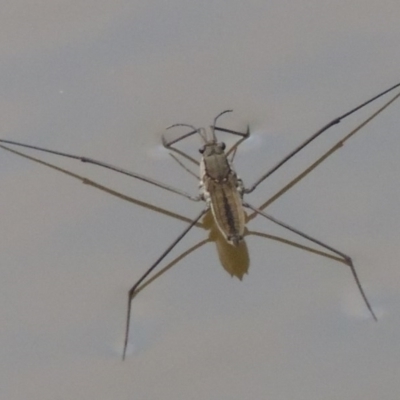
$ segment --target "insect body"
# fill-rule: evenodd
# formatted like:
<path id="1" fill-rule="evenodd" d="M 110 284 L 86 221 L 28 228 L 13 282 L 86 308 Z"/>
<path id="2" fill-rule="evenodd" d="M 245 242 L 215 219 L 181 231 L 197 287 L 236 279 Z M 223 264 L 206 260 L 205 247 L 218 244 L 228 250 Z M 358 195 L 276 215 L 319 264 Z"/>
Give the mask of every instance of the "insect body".
<path id="1" fill-rule="evenodd" d="M 358 110 L 382 96 L 400 86 L 399 83 L 333 120 L 324 126 L 312 135 L 265 173 L 248 188 L 244 187 L 243 183 L 232 168 L 231 164 L 237 148 L 241 142 L 249 137 L 249 130 L 245 133 L 234 131 L 216 126 L 217 118 L 231 110 L 224 111 L 217 116 L 209 130 L 184 124 L 176 124 L 170 127 L 179 126 L 186 126 L 192 128 L 190 132 L 172 141 L 167 141 L 163 135 L 163 143 L 166 148 L 184 156 L 200 166 L 200 195 L 193 196 L 181 190 L 142 175 L 113 166 L 97 160 L 8 140 L 0 139 L 0 143 L 19 146 L 74 159 L 93 164 L 109 169 L 148 183 L 197 202 L 201 201 L 205 202 L 205 207 L 189 224 L 183 231 L 145 272 L 131 288 L 128 293 L 128 299 L 123 358 L 125 358 L 129 335 L 129 329 L 132 301 L 143 282 L 150 274 L 206 213 L 210 208 L 216 224 L 226 241 L 233 246 L 239 246 L 245 234 L 245 218 L 244 207 L 276 224 L 336 254 L 339 260 L 348 265 L 366 306 L 375 320 L 377 319 L 364 292 L 352 261 L 348 255 L 264 212 L 265 205 L 259 208 L 253 206 L 243 198 L 245 194 L 251 193 L 268 177 L 300 151 L 324 132 Z M 202 157 L 199 163 L 172 145 L 196 133 L 203 139 L 203 146 L 200 150 Z M 389 101 L 356 129 L 351 132 L 309 168 L 301 173 L 298 178 L 314 168 L 337 149 L 358 130 L 381 112 L 400 96 L 399 92 L 394 98 Z M 220 131 L 240 136 L 240 140 L 226 152 L 224 143 L 217 141 L 215 131 Z"/>
<path id="2" fill-rule="evenodd" d="M 200 151 L 202 158 L 200 162 L 200 192 L 202 197 L 210 208 L 216 224 L 226 240 L 231 244 L 236 246 L 242 241 L 245 227 L 245 215 L 242 203 L 243 191 L 244 187 L 242 182 L 232 168 L 225 152 L 225 143 L 219 143 L 215 139 L 206 143 Z"/>

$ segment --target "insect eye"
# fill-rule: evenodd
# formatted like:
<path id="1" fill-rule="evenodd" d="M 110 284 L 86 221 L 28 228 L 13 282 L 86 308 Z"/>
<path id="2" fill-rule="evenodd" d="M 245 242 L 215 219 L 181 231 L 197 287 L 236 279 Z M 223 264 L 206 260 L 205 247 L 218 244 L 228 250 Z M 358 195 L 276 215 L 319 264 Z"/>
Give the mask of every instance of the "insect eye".
<path id="1" fill-rule="evenodd" d="M 225 150 L 226 146 L 224 142 L 221 142 L 220 144 L 220 148 L 223 150 Z"/>
<path id="2" fill-rule="evenodd" d="M 204 153 L 205 148 L 203 147 L 199 149 L 199 153 L 202 154 Z"/>

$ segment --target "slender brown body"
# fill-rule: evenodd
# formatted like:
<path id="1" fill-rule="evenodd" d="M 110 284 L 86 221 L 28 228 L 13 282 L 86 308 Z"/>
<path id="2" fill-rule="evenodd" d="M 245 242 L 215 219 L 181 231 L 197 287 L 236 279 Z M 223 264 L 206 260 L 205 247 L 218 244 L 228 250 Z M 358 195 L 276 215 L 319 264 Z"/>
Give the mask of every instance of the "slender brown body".
<path id="1" fill-rule="evenodd" d="M 245 228 L 245 215 L 242 204 L 243 186 L 242 182 L 232 168 L 224 151 L 225 147 L 224 143 L 207 142 L 201 151 L 203 155 L 200 165 L 201 182 L 200 187 L 201 194 L 211 209 L 215 221 L 220 231 L 229 243 L 236 246 L 242 241 Z"/>

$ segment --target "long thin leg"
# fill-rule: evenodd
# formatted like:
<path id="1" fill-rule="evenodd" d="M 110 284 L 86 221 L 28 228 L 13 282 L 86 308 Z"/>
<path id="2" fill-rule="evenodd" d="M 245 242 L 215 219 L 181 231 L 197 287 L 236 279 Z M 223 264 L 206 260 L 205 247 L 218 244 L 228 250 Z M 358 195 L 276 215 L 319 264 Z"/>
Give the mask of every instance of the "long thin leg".
<path id="1" fill-rule="evenodd" d="M 113 166 L 104 162 L 93 159 L 87 157 L 74 155 L 44 148 L 25 144 L 13 141 L 8 140 L 0 139 L 0 143 L 4 143 L 18 146 L 32 149 L 61 156 L 78 160 L 84 162 L 100 166 L 117 172 L 126 175 L 146 182 L 169 191 L 180 195 L 189 199 L 193 201 L 199 201 L 201 200 L 200 196 L 193 196 L 181 190 L 144 176 L 121 168 Z"/>
<path id="2" fill-rule="evenodd" d="M 350 268 L 360 293 L 367 307 L 375 321 L 377 321 L 377 318 L 365 294 L 360 282 L 353 263 L 352 259 L 347 255 L 324 243 L 314 238 L 271 216 L 247 203 L 243 203 L 243 206 L 249 208 L 278 225 L 295 233 L 306 239 L 319 245 L 342 257 L 345 262 Z"/>
<path id="3" fill-rule="evenodd" d="M 229 133 L 236 135 L 238 135 L 244 138 L 245 137 L 247 138 L 249 135 L 249 127 L 248 125 L 246 133 L 239 132 L 223 128 L 217 127 L 216 124 L 218 119 L 224 114 L 233 112 L 232 108 L 221 112 L 214 118 L 214 122 L 211 128 L 213 132 L 213 137 L 215 141 L 216 139 L 215 134 L 215 130 L 217 130 Z"/>
<path id="4" fill-rule="evenodd" d="M 262 210 L 266 208 L 299 182 L 319 165 L 335 152 L 341 148 L 347 140 L 348 140 L 354 135 L 361 129 L 370 122 L 384 110 L 392 103 L 400 97 L 400 93 L 399 93 L 387 102 L 370 116 L 351 131 L 342 139 L 335 144 L 312 164 L 293 179 L 281 189 L 271 197 L 267 200 L 260 206 L 258 208 Z M 254 213 L 248 217 L 248 221 L 253 219 L 257 215 Z"/>
<path id="5" fill-rule="evenodd" d="M 244 193 L 250 193 L 255 190 L 257 186 L 289 160 L 291 158 L 324 132 L 333 126 L 339 123 L 344 119 L 362 108 L 375 100 L 391 91 L 400 86 L 400 82 L 390 88 L 372 98 L 351 110 L 340 116 L 334 119 L 320 129 L 286 156 L 280 161 L 276 165 L 263 175 L 249 188 L 245 189 Z"/>
<path id="6" fill-rule="evenodd" d="M 205 244 L 210 242 L 211 240 L 208 238 L 199 242 L 182 253 L 155 274 L 146 280 L 141 283 L 136 289 L 134 294 L 134 298 L 143 290 L 149 285 L 173 267 L 183 259 L 193 252 L 201 247 Z"/>
<path id="7" fill-rule="evenodd" d="M 183 169 L 196 178 L 197 182 L 198 181 L 200 180 L 199 176 L 198 176 L 186 166 L 183 162 L 178 159 L 178 157 L 171 153 L 169 153 L 169 154 Z"/>
<path id="8" fill-rule="evenodd" d="M 198 130 L 196 130 L 183 135 L 176 139 L 168 142 L 164 137 L 162 138 L 163 146 L 168 149 L 173 151 L 197 165 L 199 165 L 198 161 L 194 159 L 186 153 L 172 146 L 176 143 L 198 132 Z M 232 152 L 236 152 L 237 147 L 245 140 L 250 136 L 250 129 L 248 125 L 246 133 L 231 130 L 214 126 L 212 129 L 225 132 L 243 137 L 235 143 L 226 153 L 227 156 L 231 154 Z M 232 163 L 234 157 L 234 153 L 231 160 Z"/>
<path id="9" fill-rule="evenodd" d="M 201 211 L 201 212 L 190 224 L 173 242 L 161 255 L 156 261 L 141 277 L 131 288 L 128 293 L 128 302 L 126 322 L 125 336 L 124 343 L 123 354 L 122 359 L 125 359 L 128 341 L 130 320 L 131 308 L 132 301 L 136 293 L 135 292 L 138 287 L 146 278 L 159 264 L 171 251 L 182 239 L 193 227 L 208 210 L 208 207 L 207 207 Z"/>
<path id="10" fill-rule="evenodd" d="M 65 169 L 59 167 L 55 165 L 33 157 L 10 148 L 0 145 L 0 148 L 22 157 L 50 168 L 67 175 L 71 177 L 81 181 L 82 183 L 100 190 L 113 196 L 136 205 L 167 216 L 187 223 L 191 223 L 192 219 L 176 213 L 172 212 L 168 210 L 137 199 L 126 195 L 122 193 L 113 190 L 89 179 L 83 176 L 77 174 Z M 195 225 L 202 228 L 202 223 L 199 223 Z"/>
<path id="11" fill-rule="evenodd" d="M 233 110 L 226 110 L 218 115 L 215 119 L 214 122 L 214 126 L 212 126 L 212 128 L 214 132 L 214 137 L 216 141 L 215 132 L 215 130 L 224 132 L 240 136 L 242 138 L 236 142 L 226 153 L 227 157 L 228 156 L 232 153 L 230 162 L 233 162 L 234 157 L 235 157 L 238 146 L 244 141 L 250 137 L 250 128 L 248 124 L 247 129 L 245 133 L 232 130 L 219 127 L 216 126 L 216 121 L 219 117 L 227 112 L 231 112 Z"/>
<path id="12" fill-rule="evenodd" d="M 194 134 L 198 133 L 202 136 L 200 129 L 193 126 L 193 125 L 182 123 L 178 123 L 172 125 L 167 128 L 168 129 L 179 126 L 184 126 L 188 127 L 193 130 L 188 133 L 184 134 L 177 138 L 168 142 L 163 135 L 162 138 L 163 145 L 168 148 L 174 144 Z M 247 128 L 247 132 L 245 133 L 235 131 L 215 126 L 217 121 L 224 114 L 232 112 L 234 110 L 224 110 L 217 115 L 214 119 L 214 122 L 211 128 L 213 131 L 217 130 L 233 134 L 238 135 L 242 137 L 249 137 L 249 127 Z M 213 133 L 213 139 L 216 139 Z M 205 138 L 202 139 L 206 140 Z"/>
<path id="13" fill-rule="evenodd" d="M 246 236 L 256 236 L 271 240 L 277 242 L 309 252 L 317 255 L 337 261 L 343 263 L 347 265 L 347 262 L 341 256 L 339 257 L 327 252 L 313 248 L 285 238 L 276 236 L 261 232 L 255 231 L 247 231 Z"/>
<path id="14" fill-rule="evenodd" d="M 162 136 L 162 140 L 163 146 L 167 148 L 171 148 L 172 145 L 184 139 L 193 135 L 194 134 L 198 133 L 198 129 L 192 126 L 193 130 L 188 133 L 184 134 L 185 135 L 180 136 L 176 139 L 169 141 L 166 140 L 164 135 Z M 183 124 L 175 124 L 171 126 L 166 129 L 169 129 L 176 126 L 187 126 L 192 127 L 189 125 Z"/>
<path id="15" fill-rule="evenodd" d="M 230 162 L 232 163 L 235 157 L 238 147 L 246 140 L 250 137 L 249 128 L 248 126 L 248 135 L 243 137 L 239 140 L 226 152 L 226 157 L 231 156 Z"/>
<path id="16" fill-rule="evenodd" d="M 250 135 L 249 126 L 247 126 L 247 129 L 245 133 L 231 130 L 220 127 L 215 126 L 214 129 L 220 131 L 224 132 L 229 133 L 240 136 L 244 138 L 246 138 Z"/>
<path id="17" fill-rule="evenodd" d="M 197 132 L 198 131 L 193 131 L 180 137 L 175 140 L 168 142 L 163 138 L 163 146 L 169 150 L 173 151 L 191 162 L 199 166 L 199 162 L 181 150 L 174 147 L 172 145 L 177 142 Z M 250 136 L 249 126 L 248 125 L 246 133 L 242 133 L 222 128 L 214 127 L 213 129 L 222 131 L 241 136 L 242 138 L 235 143 L 226 153 L 227 157 L 233 152 L 230 162 L 233 162 L 238 146 Z M 178 161 L 179 165 L 181 163 Z"/>
<path id="18" fill-rule="evenodd" d="M 176 139 L 169 141 L 166 140 L 164 136 L 162 136 L 162 142 L 164 147 L 175 152 L 181 156 L 187 159 L 194 164 L 199 165 L 198 161 L 194 159 L 186 153 L 172 146 L 176 143 L 194 134 L 198 133 L 198 130 L 192 130 L 192 131 L 179 137 Z M 229 150 L 226 154 L 229 155 L 232 151 L 236 151 L 237 147 L 245 140 L 250 136 L 250 129 L 248 125 L 246 133 L 231 130 L 219 127 L 214 126 L 212 129 L 240 136 L 243 138 L 235 143 Z M 179 127 L 182 124 L 178 124 Z M 188 126 L 184 124 L 183 126 Z M 173 125 L 173 127 L 177 125 Z"/>
<path id="19" fill-rule="evenodd" d="M 188 154 L 181 150 L 173 147 L 171 146 L 168 147 L 166 146 L 167 149 L 176 153 L 183 158 L 189 161 L 193 164 L 194 164 L 198 167 L 200 165 L 199 161 L 192 157 Z"/>

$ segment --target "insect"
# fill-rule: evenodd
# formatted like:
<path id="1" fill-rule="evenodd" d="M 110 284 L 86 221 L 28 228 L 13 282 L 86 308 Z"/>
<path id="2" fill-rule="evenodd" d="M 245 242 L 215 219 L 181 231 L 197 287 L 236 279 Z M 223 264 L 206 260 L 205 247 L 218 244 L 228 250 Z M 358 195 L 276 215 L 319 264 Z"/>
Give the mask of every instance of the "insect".
<path id="1" fill-rule="evenodd" d="M 128 301 L 123 356 L 125 360 L 129 334 L 129 330 L 132 301 L 144 280 L 148 277 L 172 250 L 200 220 L 210 209 L 215 224 L 228 244 L 235 248 L 243 242 L 246 222 L 245 209 L 250 209 L 255 213 L 337 255 L 350 269 L 361 296 L 373 319 L 378 320 L 364 291 L 351 258 L 346 254 L 323 242 L 264 212 L 262 207 L 258 208 L 249 203 L 244 197 L 252 192 L 271 175 L 289 160 L 324 132 L 352 114 L 384 95 L 399 87 L 398 83 L 328 123 L 312 135 L 261 176 L 251 186 L 246 187 L 233 169 L 232 164 L 238 146 L 251 135 L 249 128 L 244 132 L 235 131 L 217 126 L 218 119 L 223 115 L 233 110 L 225 110 L 215 117 L 212 125 L 207 129 L 199 128 L 186 124 L 175 124 L 166 129 L 182 126 L 190 128 L 189 132 L 169 142 L 163 134 L 163 146 L 191 160 L 200 165 L 200 173 L 199 194 L 194 196 L 184 191 L 147 177 L 94 159 L 61 152 L 4 139 L 0 139 L 0 143 L 23 147 L 74 159 L 106 168 L 151 184 L 196 202 L 204 202 L 205 205 L 201 211 L 188 225 L 183 231 L 145 272 L 131 288 L 128 293 Z M 196 134 L 200 136 L 203 145 L 199 150 L 202 155 L 199 164 L 174 146 L 178 142 Z M 400 96 L 400 92 L 389 101 L 356 129 L 351 132 L 319 160 L 322 160 L 336 150 L 351 136 L 359 129 L 374 118 Z M 217 131 L 239 136 L 239 140 L 228 150 L 223 142 L 218 141 L 216 135 Z M 177 158 L 173 156 L 184 168 L 190 172 Z"/>

